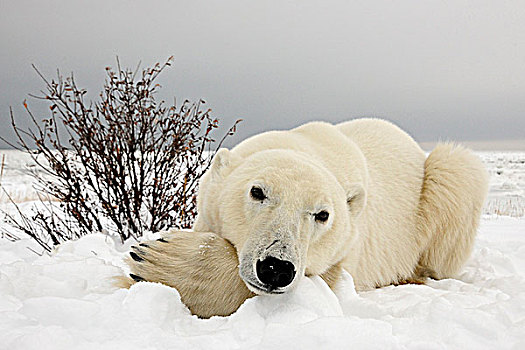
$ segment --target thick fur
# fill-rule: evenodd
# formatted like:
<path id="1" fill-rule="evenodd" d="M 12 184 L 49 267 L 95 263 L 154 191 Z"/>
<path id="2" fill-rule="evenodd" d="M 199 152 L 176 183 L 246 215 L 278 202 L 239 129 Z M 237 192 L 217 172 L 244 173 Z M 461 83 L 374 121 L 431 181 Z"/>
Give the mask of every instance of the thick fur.
<path id="1" fill-rule="evenodd" d="M 422 283 L 427 277 L 440 278 L 453 277 L 470 254 L 487 188 L 487 174 L 478 158 L 465 148 L 441 143 L 428 157 L 408 134 L 389 122 L 376 119 L 359 119 L 333 126 L 322 122 L 310 123 L 292 130 L 267 132 L 247 139 L 230 151 L 223 149 L 218 152 L 210 169 L 201 180 L 198 202 L 199 215 L 194 227 L 196 233 L 174 232 L 166 242 L 154 242 L 138 248 L 130 260 L 133 274 L 149 281 L 156 281 L 176 287 L 192 312 L 203 317 L 231 314 L 247 298 L 255 294 L 281 293 L 292 289 L 303 275 L 321 275 L 330 286 L 335 286 L 342 267 L 351 273 L 359 290 L 409 282 Z M 259 281 L 255 269 L 256 262 L 270 256 L 291 262 L 297 272 L 292 284 L 277 290 L 269 289 Z M 254 186 L 263 190 L 267 198 L 260 202 L 251 197 L 250 190 Z M 315 214 L 327 210 L 330 218 L 325 222 L 317 222 Z M 202 246 L 214 247 L 202 254 Z"/>
<path id="2" fill-rule="evenodd" d="M 207 318 L 215 315 L 224 316 L 229 315 L 239 307 L 245 300 L 253 295 L 242 281 L 238 273 L 238 261 L 236 252 L 232 245 L 222 238 L 212 233 L 180 231 L 163 232 L 163 238 L 159 240 L 146 242 L 134 247 L 131 255 L 127 259 L 127 263 L 132 267 L 132 275 L 136 280 L 126 277 L 118 278 L 118 285 L 122 287 L 128 287 L 141 279 L 165 284 L 176 288 L 180 293 L 182 302 L 189 308 L 192 313 Z"/>
<path id="3" fill-rule="evenodd" d="M 484 167 L 479 158 L 463 147 L 452 144 L 440 144 L 434 149 L 425 162 L 425 175 L 418 212 L 418 225 L 425 248 L 420 258 L 419 265 L 428 276 L 437 279 L 441 279 L 454 276 L 470 255 L 473 245 L 488 185 L 488 177 Z"/>

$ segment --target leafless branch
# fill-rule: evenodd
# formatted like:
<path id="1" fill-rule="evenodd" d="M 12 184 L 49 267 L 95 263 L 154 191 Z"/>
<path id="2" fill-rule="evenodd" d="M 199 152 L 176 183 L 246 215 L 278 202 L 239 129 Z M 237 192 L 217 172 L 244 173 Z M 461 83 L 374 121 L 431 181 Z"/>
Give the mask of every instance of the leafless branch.
<path id="1" fill-rule="evenodd" d="M 32 218 L 23 215 L 20 221 L 9 215 L 8 222 L 32 237 L 47 251 L 64 240 L 77 238 L 90 232 L 107 230 L 117 233 L 123 241 L 131 237 L 137 238 L 147 231 L 157 231 L 171 227 L 190 228 L 196 216 L 196 196 L 199 179 L 208 168 L 214 153 L 226 138 L 235 132 L 239 119 L 217 143 L 212 135 L 220 122 L 211 116 L 211 110 L 201 110 L 204 101 L 195 102 L 185 101 L 180 105 L 165 106 L 164 101 L 156 102 L 155 95 L 160 87 L 156 80 L 161 72 L 173 62 L 171 57 L 164 63 L 140 70 L 122 69 L 117 60 L 117 72 L 106 66 L 106 80 L 97 102 L 85 102 L 86 90 L 78 88 L 73 75 L 63 79 L 59 72 L 56 79 L 48 80 L 34 67 L 37 73 L 44 81 L 46 89 L 38 98 L 49 102 L 51 116 L 39 123 L 24 101 L 24 105 L 32 125 L 22 130 L 17 124 L 11 110 L 11 124 L 18 141 L 12 146 L 29 154 L 37 165 L 39 171 L 33 172 L 45 210 L 40 208 Z"/>

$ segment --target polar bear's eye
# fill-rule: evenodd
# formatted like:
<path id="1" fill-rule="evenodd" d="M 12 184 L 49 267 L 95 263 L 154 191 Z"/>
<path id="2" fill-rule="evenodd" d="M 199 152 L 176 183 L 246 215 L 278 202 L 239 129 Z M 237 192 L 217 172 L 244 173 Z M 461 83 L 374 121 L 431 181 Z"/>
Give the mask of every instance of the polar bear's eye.
<path id="1" fill-rule="evenodd" d="M 267 198 L 261 188 L 254 186 L 253 186 L 250 191 L 250 194 L 253 199 L 260 201 L 262 201 Z"/>
<path id="2" fill-rule="evenodd" d="M 314 216 L 315 220 L 319 222 L 323 222 L 323 223 L 327 221 L 329 217 L 329 213 L 326 211 L 321 211 L 321 212 L 314 214 Z"/>

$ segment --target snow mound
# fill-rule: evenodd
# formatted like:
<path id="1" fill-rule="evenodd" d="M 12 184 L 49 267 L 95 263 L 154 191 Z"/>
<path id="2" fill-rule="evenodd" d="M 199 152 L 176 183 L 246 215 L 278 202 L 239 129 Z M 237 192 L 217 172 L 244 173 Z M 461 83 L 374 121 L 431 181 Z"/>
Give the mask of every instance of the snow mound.
<path id="1" fill-rule="evenodd" d="M 287 349 L 349 348 L 368 349 L 448 349 L 452 348 L 493 349 L 525 349 L 525 220 L 502 218 L 496 220 L 484 220 L 473 255 L 457 280 L 430 281 L 427 285 L 393 286 L 356 294 L 351 276 L 346 273 L 335 294 L 320 278 L 304 278 L 293 293 L 275 296 L 260 296 L 247 300 L 238 311 L 229 317 L 214 317 L 206 321 L 193 316 L 182 303 L 176 290 L 160 284 L 139 282 L 128 290 L 113 287 L 112 278 L 127 272 L 122 260 L 127 247 L 118 246 L 111 238 L 101 234 L 95 234 L 61 245 L 52 256 L 38 256 L 26 248 L 31 242 L 23 240 L 16 243 L 0 240 L 0 349 L 247 349 Z"/>

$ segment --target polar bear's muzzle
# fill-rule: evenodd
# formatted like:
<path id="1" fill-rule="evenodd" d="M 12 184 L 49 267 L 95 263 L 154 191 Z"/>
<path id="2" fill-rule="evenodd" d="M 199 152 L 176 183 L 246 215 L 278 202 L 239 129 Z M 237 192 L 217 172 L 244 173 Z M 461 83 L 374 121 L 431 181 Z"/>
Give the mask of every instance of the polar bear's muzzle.
<path id="1" fill-rule="evenodd" d="M 301 259 L 297 251 L 299 249 L 293 243 L 279 239 L 275 239 L 272 244 L 268 244 L 259 240 L 252 241 L 247 243 L 239 255 L 240 260 L 239 271 L 241 277 L 251 291 L 257 294 L 281 294 L 286 292 L 294 286 L 296 281 L 304 272 L 301 263 Z"/>
<path id="2" fill-rule="evenodd" d="M 251 258 L 248 258 L 241 262 L 240 267 L 240 275 L 250 290 L 257 294 L 281 294 L 286 292 L 293 283 L 298 275 L 296 266 L 290 261 L 281 259 L 271 255 L 267 255 L 263 258 L 256 258 L 253 264 L 250 264 Z"/>

